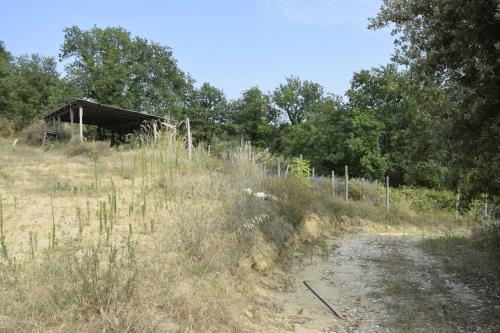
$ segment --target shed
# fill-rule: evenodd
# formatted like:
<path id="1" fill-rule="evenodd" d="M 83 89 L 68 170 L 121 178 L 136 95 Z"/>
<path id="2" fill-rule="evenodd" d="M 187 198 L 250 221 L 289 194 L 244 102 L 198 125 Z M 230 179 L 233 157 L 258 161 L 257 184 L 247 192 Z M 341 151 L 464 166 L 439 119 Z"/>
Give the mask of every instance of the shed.
<path id="1" fill-rule="evenodd" d="M 153 124 L 155 129 L 158 123 L 164 123 L 164 118 L 109 105 L 97 103 L 81 99 L 75 99 L 69 103 L 62 106 L 44 117 L 45 122 L 53 127 L 53 132 L 57 137 L 61 132 L 61 122 L 71 123 L 71 135 L 74 136 L 74 123 L 79 124 L 79 137 L 83 141 L 83 125 L 93 125 L 97 126 L 97 133 L 104 133 L 107 129 L 113 136 L 113 140 L 115 134 L 122 135 L 135 132 L 140 129 L 143 124 L 148 123 Z"/>

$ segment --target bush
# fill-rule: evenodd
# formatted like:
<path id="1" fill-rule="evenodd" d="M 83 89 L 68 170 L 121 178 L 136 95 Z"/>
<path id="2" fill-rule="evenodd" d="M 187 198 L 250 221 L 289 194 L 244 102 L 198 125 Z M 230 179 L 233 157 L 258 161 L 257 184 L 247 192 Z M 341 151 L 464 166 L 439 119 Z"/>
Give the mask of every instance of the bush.
<path id="1" fill-rule="evenodd" d="M 279 199 L 274 202 L 277 215 L 284 217 L 287 222 L 296 227 L 301 223 L 312 206 L 313 200 L 312 192 L 310 187 L 306 180 L 298 178 L 294 176 L 289 176 L 287 177 L 273 177 L 268 179 L 264 185 L 266 191 Z"/>
<path id="2" fill-rule="evenodd" d="M 102 156 L 107 155 L 110 151 L 110 141 L 81 142 L 79 139 L 75 139 L 66 144 L 62 146 L 65 154 L 70 157 L 82 155 L 87 156 Z"/>
<path id="3" fill-rule="evenodd" d="M 11 120 L 4 118 L 0 118 L 0 137 L 6 137 L 4 138 L 11 137 L 15 132 L 15 128 L 14 124 Z"/>
<path id="4" fill-rule="evenodd" d="M 44 121 L 39 121 L 33 123 L 22 130 L 21 135 L 21 139 L 23 143 L 30 145 L 40 145 L 43 143 L 44 135 L 47 130 L 47 126 Z"/>

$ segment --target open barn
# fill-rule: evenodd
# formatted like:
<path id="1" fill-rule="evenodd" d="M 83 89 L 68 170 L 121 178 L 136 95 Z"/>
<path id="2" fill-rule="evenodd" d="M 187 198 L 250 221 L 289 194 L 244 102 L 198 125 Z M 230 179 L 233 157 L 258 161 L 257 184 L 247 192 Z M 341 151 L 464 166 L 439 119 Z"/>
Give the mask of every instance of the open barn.
<path id="1" fill-rule="evenodd" d="M 149 125 L 154 133 L 159 126 L 163 126 L 170 127 L 163 117 L 153 115 L 104 104 L 97 103 L 82 99 L 75 99 L 70 102 L 62 106 L 44 117 L 48 129 L 45 137 L 49 137 L 60 138 L 62 130 L 62 123 L 70 123 L 71 137 L 79 136 L 80 140 L 85 140 L 84 133 L 84 125 L 95 126 L 95 136 L 97 140 L 104 140 L 109 139 L 113 145 L 118 141 L 125 142 L 126 135 L 139 131 L 143 125 Z"/>

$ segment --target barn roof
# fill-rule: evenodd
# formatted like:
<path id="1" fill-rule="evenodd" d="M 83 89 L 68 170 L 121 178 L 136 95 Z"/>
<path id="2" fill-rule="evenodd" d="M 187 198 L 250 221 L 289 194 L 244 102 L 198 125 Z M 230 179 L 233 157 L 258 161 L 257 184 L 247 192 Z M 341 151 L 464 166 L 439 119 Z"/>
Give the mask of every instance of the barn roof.
<path id="1" fill-rule="evenodd" d="M 161 121 L 165 118 L 129 110 L 111 105 L 101 104 L 81 99 L 76 99 L 62 106 L 44 117 L 45 121 L 56 120 L 60 117 L 61 122 L 71 122 L 70 113 L 70 109 L 73 110 L 74 118 L 74 123 L 79 123 L 79 106 L 83 108 L 82 124 L 95 125 L 102 127 L 122 131 L 131 131 L 137 129 L 146 121 Z"/>

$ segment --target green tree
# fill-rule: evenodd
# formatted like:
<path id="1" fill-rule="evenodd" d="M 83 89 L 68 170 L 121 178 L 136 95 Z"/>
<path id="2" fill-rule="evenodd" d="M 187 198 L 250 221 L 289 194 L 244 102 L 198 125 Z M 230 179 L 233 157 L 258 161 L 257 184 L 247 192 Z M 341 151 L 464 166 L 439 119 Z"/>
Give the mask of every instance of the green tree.
<path id="1" fill-rule="evenodd" d="M 442 110 L 442 120 L 450 123 L 448 134 L 454 153 L 454 166 L 472 187 L 468 190 L 472 193 L 486 192 L 493 193 L 500 193 L 500 144 L 500 114 L 497 109 L 500 104 L 500 83 L 499 40 L 500 22 L 498 18 L 498 2 L 489 0 L 409 0 L 395 1 L 385 0 L 377 16 L 371 20 L 370 28 L 376 29 L 391 26 L 396 37 L 396 52 L 394 57 L 397 62 L 409 66 L 414 72 L 431 77 L 444 88 L 448 90 L 455 107 Z"/>
<path id="2" fill-rule="evenodd" d="M 276 123 L 277 119 L 276 113 L 271 106 L 269 97 L 265 94 L 257 87 L 253 87 L 243 92 L 242 97 L 236 101 L 232 103 L 231 110 L 231 124 L 237 135 L 247 140 L 251 140 L 252 144 L 262 147 L 268 147 L 273 131 L 271 123 Z"/>
<path id="3" fill-rule="evenodd" d="M 311 166 L 315 167 L 318 173 L 328 174 L 333 170 L 340 170 L 346 163 L 355 164 L 348 161 L 346 146 L 347 134 L 346 130 L 348 117 L 344 106 L 340 98 L 333 96 L 328 96 L 321 101 L 317 106 L 316 112 L 306 121 L 296 125 L 289 126 L 283 130 L 282 141 L 282 149 L 285 156 L 294 157 L 301 155 L 305 158 L 311 161 Z"/>
<path id="4" fill-rule="evenodd" d="M 3 41 L 0 41 L 0 117 L 7 117 L 7 114 L 11 108 L 12 100 L 12 90 L 11 90 L 13 71 L 14 71 L 13 60 L 12 56 L 6 49 Z"/>
<path id="5" fill-rule="evenodd" d="M 188 113 L 189 116 L 193 125 L 193 134 L 197 141 L 204 141 L 209 143 L 216 136 L 220 137 L 224 135 L 224 131 L 228 118 L 228 112 L 229 104 L 222 90 L 219 89 L 207 83 L 203 83 L 201 87 L 196 90 L 194 102 Z"/>
<path id="6" fill-rule="evenodd" d="M 351 136 L 348 140 L 348 144 L 361 154 L 367 149 L 363 162 L 373 161 L 374 165 L 365 167 L 372 176 L 376 174 L 380 176 L 386 174 L 390 176 L 394 184 L 401 184 L 406 183 L 418 185 L 435 186 L 443 185 L 445 170 L 442 165 L 443 149 L 447 145 L 440 145 L 440 125 L 436 116 L 438 109 L 451 107 L 447 102 L 446 95 L 442 89 L 431 82 L 422 81 L 422 78 L 416 78 L 406 71 L 399 71 L 395 65 L 390 65 L 368 70 L 363 70 L 354 74 L 350 88 L 347 93 L 351 124 L 349 131 Z M 375 173 L 376 165 L 379 169 Z"/>
<path id="7" fill-rule="evenodd" d="M 8 53 L 2 43 L 0 43 L 0 116 L 12 120 L 18 128 L 32 121 L 36 116 L 40 116 L 49 111 L 51 97 L 60 82 L 59 75 L 56 69 L 56 62 L 53 58 L 45 57 L 35 54 L 29 56 L 25 55 L 15 58 Z"/>
<path id="8" fill-rule="evenodd" d="M 65 34 L 64 42 L 61 48 L 60 59 L 68 62 L 66 69 L 69 79 L 83 92 L 84 96 L 98 102 L 115 105 L 139 111 L 162 115 L 167 111 L 172 112 L 180 116 L 184 108 L 192 104 L 194 96 L 194 91 L 192 79 L 179 69 L 170 48 L 138 37 L 132 37 L 130 33 L 121 27 L 110 27 L 103 29 L 94 27 L 87 31 L 73 26 L 64 30 Z"/>
<path id="9" fill-rule="evenodd" d="M 286 78 L 286 82 L 275 89 L 272 95 L 272 100 L 277 109 L 282 115 L 286 116 L 292 125 L 298 124 L 304 121 L 322 99 L 324 90 L 319 84 L 309 81 L 302 81 L 299 77 L 291 76 Z"/>

